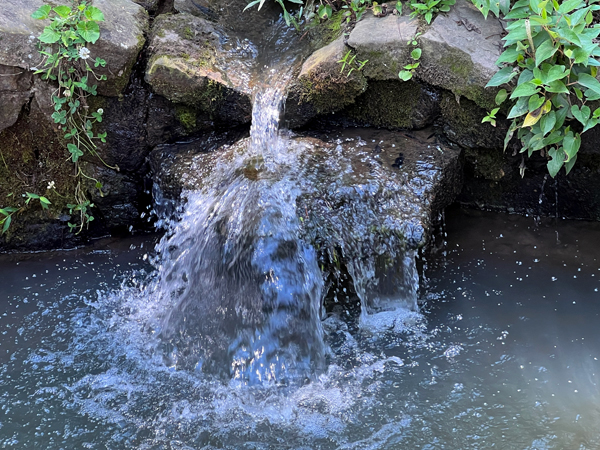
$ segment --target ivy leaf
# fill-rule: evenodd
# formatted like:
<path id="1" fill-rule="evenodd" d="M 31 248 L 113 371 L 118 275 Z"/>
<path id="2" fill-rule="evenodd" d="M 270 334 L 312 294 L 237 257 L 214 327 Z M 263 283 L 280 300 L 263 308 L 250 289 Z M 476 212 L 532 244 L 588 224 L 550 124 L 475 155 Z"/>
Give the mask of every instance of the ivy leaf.
<path id="1" fill-rule="evenodd" d="M 550 111 L 548 114 L 544 115 L 540 121 L 540 127 L 542 132 L 544 136 L 551 131 L 556 123 L 556 114 L 554 111 Z"/>
<path id="2" fill-rule="evenodd" d="M 86 42 L 93 43 L 97 41 L 100 36 L 100 31 L 99 27 L 97 23 L 92 21 L 82 21 L 77 23 L 77 30 L 79 34 Z"/>
<path id="3" fill-rule="evenodd" d="M 508 83 L 515 75 L 516 77 L 516 72 L 514 72 L 512 67 L 506 67 L 499 70 L 489 81 L 486 85 L 486 87 L 492 87 L 499 86 L 503 84 Z"/>
<path id="4" fill-rule="evenodd" d="M 558 48 L 554 46 L 552 39 L 548 39 L 542 43 L 537 49 L 535 53 L 535 62 L 538 67 L 543 61 L 544 61 L 552 57 L 556 52 Z"/>
<path id="5" fill-rule="evenodd" d="M 83 155 L 83 152 L 75 145 L 70 143 L 66 145 L 68 150 L 71 154 L 72 161 L 75 163 L 78 161 L 79 157 Z"/>
<path id="6" fill-rule="evenodd" d="M 51 44 L 55 43 L 59 41 L 61 37 L 61 34 L 50 27 L 52 26 L 49 26 L 45 27 L 42 33 L 38 39 L 43 43 Z"/>
<path id="7" fill-rule="evenodd" d="M 573 105 L 571 108 L 571 112 L 576 119 L 584 126 L 586 125 L 589 119 L 591 112 L 590 108 L 589 107 L 584 105 L 581 109 L 580 109 L 578 105 Z"/>
<path id="8" fill-rule="evenodd" d="M 563 144 L 563 149 L 567 156 L 566 162 L 568 161 L 576 155 L 580 147 L 581 143 L 581 139 L 579 134 L 574 135 L 571 131 L 564 137 Z"/>
<path id="9" fill-rule="evenodd" d="M 528 82 L 523 84 L 518 85 L 512 93 L 510 97 L 512 99 L 522 97 L 529 97 L 539 92 L 538 88 L 533 82 Z"/>
<path id="10" fill-rule="evenodd" d="M 546 85 L 546 91 L 552 93 L 564 93 L 568 94 L 569 92 L 568 88 L 565 85 L 561 80 L 555 80 Z"/>
<path id="11" fill-rule="evenodd" d="M 555 177 L 564 164 L 564 151 L 561 149 L 552 148 L 548 153 L 552 159 L 547 163 L 547 167 L 550 174 L 553 178 Z"/>
<path id="12" fill-rule="evenodd" d="M 578 79 L 578 83 L 583 86 L 587 88 L 592 90 L 595 94 L 600 94 L 600 84 L 597 79 L 588 74 L 584 73 L 580 73 Z"/>
<path id="13" fill-rule="evenodd" d="M 561 65 L 554 65 L 549 69 L 546 78 L 546 83 L 550 83 L 554 81 L 559 80 L 565 77 L 570 74 L 570 71 L 565 71 L 565 66 Z"/>

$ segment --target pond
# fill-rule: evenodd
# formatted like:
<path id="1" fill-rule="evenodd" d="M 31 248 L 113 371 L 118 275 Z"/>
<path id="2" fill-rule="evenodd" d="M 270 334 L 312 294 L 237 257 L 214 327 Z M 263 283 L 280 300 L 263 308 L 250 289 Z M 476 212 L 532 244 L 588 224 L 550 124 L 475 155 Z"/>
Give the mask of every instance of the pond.
<path id="1" fill-rule="evenodd" d="M 420 290 L 420 313 L 398 311 L 404 328 L 373 332 L 356 326 L 357 318 L 351 309 L 326 318 L 323 323 L 328 352 L 326 368 L 301 385 L 243 385 L 167 364 L 158 349 L 153 331 L 144 321 L 155 313 L 147 297 L 152 285 L 155 236 L 99 241 L 90 247 L 73 251 L 0 256 L 0 387 L 0 447 L 59 449 L 455 449 L 600 449 L 600 332 L 600 264 L 596 250 L 600 244 L 600 224 L 467 211 L 454 208 L 447 212 L 444 227 L 437 239 L 437 248 L 425 263 L 425 277 Z"/>

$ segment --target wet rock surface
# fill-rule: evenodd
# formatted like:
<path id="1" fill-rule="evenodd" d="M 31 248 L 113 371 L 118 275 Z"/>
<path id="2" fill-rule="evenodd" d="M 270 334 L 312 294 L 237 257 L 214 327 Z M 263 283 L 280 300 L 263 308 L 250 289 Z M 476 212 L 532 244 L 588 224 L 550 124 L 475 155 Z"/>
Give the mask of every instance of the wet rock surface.
<path id="1" fill-rule="evenodd" d="M 301 163 L 294 176 L 302 193 L 298 198 L 297 212 L 311 241 L 329 244 L 332 248 L 341 246 L 345 233 L 365 234 L 364 240 L 371 231 L 382 243 L 394 235 L 400 245 L 416 248 L 426 243 L 433 224 L 443 209 L 452 202 L 461 189 L 462 183 L 458 149 L 438 143 L 428 130 L 411 134 L 368 129 L 352 129 L 346 131 L 340 130 L 306 136 L 292 136 L 288 145 L 297 147 L 301 153 Z M 150 156 L 155 179 L 162 201 L 178 202 L 180 193 L 185 197 L 185 191 L 202 189 L 202 183 L 216 166 L 232 159 L 241 152 L 248 141 L 243 140 L 235 144 L 221 143 L 234 136 L 223 136 L 209 141 L 159 146 Z M 252 160 L 242 174 L 246 178 L 260 178 L 262 171 Z M 361 227 L 332 230 L 331 224 L 350 225 L 355 215 L 363 220 Z M 372 223 L 365 230 L 365 223 Z"/>
<path id="2" fill-rule="evenodd" d="M 249 74 L 253 65 L 252 52 L 248 52 L 245 59 L 236 49 L 240 46 L 230 43 L 231 39 L 223 29 L 208 20 L 188 14 L 183 13 L 175 15 L 161 15 L 154 21 L 149 48 L 149 60 L 145 75 L 145 80 L 154 92 L 175 103 L 182 104 L 208 114 L 223 122 L 235 125 L 250 122 L 251 113 Z"/>

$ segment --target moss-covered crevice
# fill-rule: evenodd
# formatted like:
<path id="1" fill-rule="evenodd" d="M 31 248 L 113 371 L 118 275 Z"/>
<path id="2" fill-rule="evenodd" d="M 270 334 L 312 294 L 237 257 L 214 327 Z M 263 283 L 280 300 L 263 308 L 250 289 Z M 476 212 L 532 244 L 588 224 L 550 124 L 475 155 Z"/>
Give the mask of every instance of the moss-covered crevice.
<path id="1" fill-rule="evenodd" d="M 69 219 L 67 204 L 72 203 L 72 196 L 76 183 L 74 167 L 58 130 L 54 130 L 40 112 L 37 111 L 29 115 L 23 113 L 16 124 L 0 132 L 0 207 L 15 207 L 21 209 L 12 216 L 12 223 L 6 234 L 0 238 L 0 248 L 30 248 L 41 249 L 59 246 L 68 233 L 66 223 Z M 47 210 L 42 208 L 38 200 L 31 200 L 27 206 L 24 195 L 28 192 L 46 197 L 51 203 Z"/>
<path id="2" fill-rule="evenodd" d="M 396 129 L 401 128 L 412 128 L 417 106 L 422 95 L 420 86 L 416 82 L 386 81 L 370 81 L 366 92 L 359 96 L 353 104 L 344 110 L 348 117 L 373 126 Z"/>

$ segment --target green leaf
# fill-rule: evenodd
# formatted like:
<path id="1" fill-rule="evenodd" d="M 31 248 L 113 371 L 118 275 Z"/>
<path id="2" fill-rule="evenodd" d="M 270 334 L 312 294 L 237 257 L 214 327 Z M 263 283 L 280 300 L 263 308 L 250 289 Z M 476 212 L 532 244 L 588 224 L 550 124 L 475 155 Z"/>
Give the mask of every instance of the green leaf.
<path id="1" fill-rule="evenodd" d="M 79 157 L 83 155 L 83 152 L 75 145 L 70 143 L 66 145 L 68 150 L 71 154 L 72 161 L 75 163 L 78 161 Z"/>
<path id="2" fill-rule="evenodd" d="M 585 3 L 581 0 L 566 0 L 568 1 L 563 1 L 558 10 L 559 15 L 560 14 L 566 14 L 573 10 L 577 8 L 581 8 L 581 6 L 585 6 Z"/>
<path id="3" fill-rule="evenodd" d="M 42 20 L 47 19 L 49 14 L 51 10 L 51 6 L 49 5 L 43 5 L 35 11 L 31 16 L 34 19 Z"/>
<path id="4" fill-rule="evenodd" d="M 517 61 L 518 56 L 522 54 L 519 50 L 514 47 L 509 47 L 511 48 L 506 49 L 500 56 L 496 62 L 496 65 L 500 65 L 502 63 L 513 63 Z"/>
<path id="5" fill-rule="evenodd" d="M 522 97 L 528 97 L 535 94 L 539 93 L 539 89 L 533 82 L 528 82 L 523 84 L 518 85 L 512 93 L 510 97 L 512 99 Z"/>
<path id="6" fill-rule="evenodd" d="M 574 135 L 571 131 L 564 137 L 563 144 L 563 149 L 567 156 L 566 162 L 568 161 L 576 155 L 580 147 L 581 143 L 581 139 L 579 134 Z"/>
<path id="7" fill-rule="evenodd" d="M 412 74 L 410 71 L 406 71 L 404 70 L 399 72 L 399 78 L 404 81 L 407 81 L 411 79 L 412 78 Z"/>
<path id="8" fill-rule="evenodd" d="M 547 83 L 551 83 L 553 81 L 559 80 L 569 75 L 570 71 L 565 71 L 565 66 L 561 65 L 553 65 L 549 70 L 547 74 L 545 82 Z"/>
<path id="9" fill-rule="evenodd" d="M 423 51 L 419 48 L 417 48 L 413 50 L 412 49 L 411 56 L 414 60 L 419 60 L 421 56 L 422 52 Z"/>
<path id="10" fill-rule="evenodd" d="M 51 26 L 46 26 L 48 27 L 45 27 L 42 33 L 38 39 L 42 42 L 44 43 L 51 44 L 55 43 L 59 41 L 61 37 L 61 34 L 54 30 Z"/>
<path id="11" fill-rule="evenodd" d="M 577 155 L 576 155 L 568 161 L 565 162 L 565 170 L 567 175 L 569 174 L 575 164 L 575 163 L 577 159 Z"/>
<path id="12" fill-rule="evenodd" d="M 542 106 L 546 100 L 544 96 L 533 95 L 529 98 L 528 103 L 528 110 L 531 112 L 536 110 Z"/>
<path id="13" fill-rule="evenodd" d="M 509 113 L 507 117 L 508 119 L 512 119 L 518 117 L 519 117 L 528 112 L 528 98 L 522 96 L 512 108 Z"/>
<path id="14" fill-rule="evenodd" d="M 55 7 L 54 6 L 53 10 L 56 14 L 62 18 L 66 18 L 70 15 L 71 11 L 72 11 L 70 7 L 63 5 Z"/>
<path id="15" fill-rule="evenodd" d="M 562 167 L 564 163 L 564 150 L 560 149 L 553 148 L 548 152 L 552 159 L 547 163 L 547 167 L 550 175 L 554 178 Z"/>
<path id="16" fill-rule="evenodd" d="M 550 132 L 554 127 L 556 123 L 556 114 L 554 111 L 550 111 L 548 114 L 544 115 L 540 121 L 540 127 L 542 132 L 544 136 Z"/>
<path id="17" fill-rule="evenodd" d="M 78 22 L 76 27 L 79 34 L 86 42 L 95 43 L 100 36 L 100 31 L 99 27 L 97 23 L 92 21 L 88 21 L 86 22 Z"/>
<path id="18" fill-rule="evenodd" d="M 535 53 L 535 62 L 538 67 L 541 63 L 554 55 L 558 49 L 558 47 L 555 47 L 553 42 L 551 39 L 547 39 L 538 47 Z"/>
<path id="19" fill-rule="evenodd" d="M 7 216 L 4 220 L 2 231 L 2 234 L 6 233 L 9 228 L 11 224 L 12 218 L 11 216 Z"/>
<path id="20" fill-rule="evenodd" d="M 105 21 L 104 16 L 101 10 L 96 7 L 92 6 L 88 6 L 84 13 L 86 17 L 90 20 L 98 22 L 101 21 Z"/>
<path id="21" fill-rule="evenodd" d="M 590 108 L 589 107 L 584 105 L 581 109 L 580 109 L 578 105 L 573 105 L 571 108 L 571 112 L 576 119 L 585 127 L 589 119 L 591 112 Z"/>
<path id="22" fill-rule="evenodd" d="M 500 89 L 502 90 L 499 90 L 495 98 L 495 101 L 496 105 L 500 105 L 505 101 L 508 96 L 508 94 L 506 90 L 504 89 Z"/>
<path id="23" fill-rule="evenodd" d="M 486 85 L 486 87 L 490 87 L 499 86 L 503 84 L 507 83 L 511 80 L 516 76 L 516 72 L 514 72 L 512 67 L 506 67 L 499 70 L 489 81 Z"/>
<path id="24" fill-rule="evenodd" d="M 547 92 L 556 93 L 564 93 L 568 94 L 569 92 L 568 88 L 565 85 L 561 80 L 556 80 L 551 82 L 546 86 L 546 90 Z"/>
<path id="25" fill-rule="evenodd" d="M 589 89 L 598 94 L 600 94 L 600 84 L 597 79 L 588 74 L 584 73 L 580 73 L 582 74 L 579 74 L 577 82 L 581 85 Z"/>

